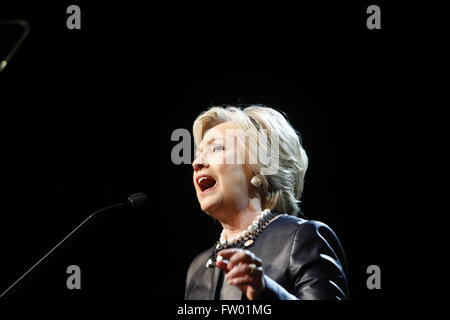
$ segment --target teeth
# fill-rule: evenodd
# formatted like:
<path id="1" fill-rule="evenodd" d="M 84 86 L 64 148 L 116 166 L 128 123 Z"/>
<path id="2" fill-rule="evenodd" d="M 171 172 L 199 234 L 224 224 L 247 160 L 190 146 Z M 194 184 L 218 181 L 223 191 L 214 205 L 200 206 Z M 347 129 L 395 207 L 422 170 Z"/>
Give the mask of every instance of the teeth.
<path id="1" fill-rule="evenodd" d="M 209 179 L 206 177 L 202 177 L 198 179 L 198 181 L 199 185 L 203 180 Z"/>

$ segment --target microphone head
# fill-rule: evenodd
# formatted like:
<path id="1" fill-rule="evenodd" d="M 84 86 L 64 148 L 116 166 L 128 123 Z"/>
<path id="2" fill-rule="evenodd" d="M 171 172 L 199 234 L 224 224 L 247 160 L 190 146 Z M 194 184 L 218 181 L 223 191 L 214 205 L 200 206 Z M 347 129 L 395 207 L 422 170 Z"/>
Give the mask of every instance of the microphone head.
<path id="1" fill-rule="evenodd" d="M 128 203 L 132 208 L 137 209 L 145 207 L 148 204 L 149 200 L 147 196 L 143 193 L 140 192 L 140 193 L 133 194 L 128 197 Z"/>

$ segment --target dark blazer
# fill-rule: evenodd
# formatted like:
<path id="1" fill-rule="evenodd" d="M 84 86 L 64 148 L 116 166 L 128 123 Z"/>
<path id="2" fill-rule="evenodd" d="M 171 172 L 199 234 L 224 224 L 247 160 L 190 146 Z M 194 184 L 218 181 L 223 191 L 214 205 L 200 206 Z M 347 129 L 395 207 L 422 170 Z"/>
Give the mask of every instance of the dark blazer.
<path id="1" fill-rule="evenodd" d="M 348 289 L 345 274 L 345 255 L 338 239 L 333 231 L 326 225 L 320 222 L 287 215 L 283 215 L 268 225 L 256 239 L 253 245 L 248 249 L 262 260 L 265 286 L 261 299 L 273 299 L 290 300 L 294 299 L 317 300 L 339 300 L 348 298 Z M 205 266 L 212 253 L 213 247 L 198 255 L 191 264 L 188 271 L 186 281 L 185 299 L 191 300 L 224 299 L 246 299 L 245 295 L 237 287 L 228 285 L 224 280 L 223 272 L 217 268 L 211 269 Z"/>

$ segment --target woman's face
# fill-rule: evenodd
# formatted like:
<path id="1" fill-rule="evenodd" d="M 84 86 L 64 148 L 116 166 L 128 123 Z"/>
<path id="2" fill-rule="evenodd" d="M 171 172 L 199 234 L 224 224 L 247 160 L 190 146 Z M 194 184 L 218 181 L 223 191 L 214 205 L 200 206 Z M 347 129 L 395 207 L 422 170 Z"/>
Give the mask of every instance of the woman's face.
<path id="1" fill-rule="evenodd" d="M 193 180 L 198 200 L 203 211 L 204 211 L 218 219 L 229 212 L 232 211 L 236 212 L 246 207 L 249 201 L 249 187 L 250 175 L 247 168 L 243 163 L 242 159 L 245 159 L 245 151 L 241 139 L 235 139 L 239 127 L 235 124 L 231 122 L 225 122 L 214 127 L 207 131 L 201 142 L 197 147 L 196 153 L 196 157 L 193 163 L 194 172 L 193 176 Z"/>

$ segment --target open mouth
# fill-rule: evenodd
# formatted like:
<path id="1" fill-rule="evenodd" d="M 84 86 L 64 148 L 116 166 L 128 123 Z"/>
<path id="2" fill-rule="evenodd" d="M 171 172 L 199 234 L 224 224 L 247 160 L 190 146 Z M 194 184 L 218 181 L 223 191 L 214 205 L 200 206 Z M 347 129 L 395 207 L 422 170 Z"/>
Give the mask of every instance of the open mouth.
<path id="1" fill-rule="evenodd" d="M 216 184 L 216 180 L 210 176 L 208 175 L 201 175 L 196 179 L 197 183 L 199 186 L 201 191 L 204 192 L 208 191 L 213 188 Z"/>

